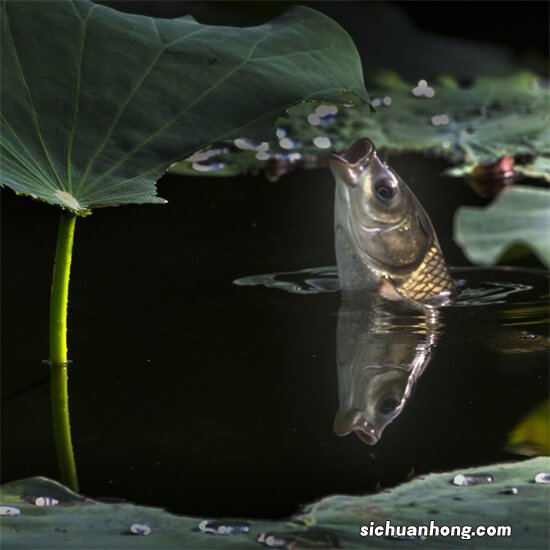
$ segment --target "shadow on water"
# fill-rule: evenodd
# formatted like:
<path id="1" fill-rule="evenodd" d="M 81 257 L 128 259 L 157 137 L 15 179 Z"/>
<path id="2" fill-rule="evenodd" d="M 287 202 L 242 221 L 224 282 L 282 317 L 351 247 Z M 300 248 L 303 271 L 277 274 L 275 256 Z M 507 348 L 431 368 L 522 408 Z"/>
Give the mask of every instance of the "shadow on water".
<path id="1" fill-rule="evenodd" d="M 238 180 L 175 179 L 159 190 L 171 203 L 163 208 L 130 207 L 98 211 L 78 227 L 71 298 L 71 393 L 72 423 L 83 491 L 93 496 L 119 497 L 188 514 L 215 516 L 279 517 L 294 513 L 300 504 L 333 493 L 359 494 L 400 483 L 410 475 L 518 458 L 506 451 L 509 432 L 548 395 L 547 278 L 536 271 L 462 270 L 452 272 L 462 291 L 458 305 L 442 310 L 438 322 L 378 306 L 365 310 L 341 299 L 329 269 L 272 278 L 315 293 L 304 295 L 261 287 L 243 288 L 231 283 L 243 275 L 333 263 L 333 184 L 329 173 L 290 174 L 275 185 L 244 177 Z M 45 370 L 48 289 L 57 218 L 50 208 L 3 193 L 3 351 L 2 478 L 7 481 L 39 474 L 56 477 Z M 440 178 L 448 193 L 431 196 L 441 164 L 402 156 L 400 172 L 416 174 L 411 184 L 432 217 L 450 264 L 465 262 L 450 239 L 452 209 L 473 199 L 466 187 Z M 382 435 L 374 447 L 355 437 L 338 437 L 333 433 L 338 410 L 337 431 L 343 433 L 366 419 Z M 392 363 L 375 366 L 385 349 Z M 362 362 L 383 369 L 361 369 Z M 362 346 L 374 335 L 378 344 Z"/>

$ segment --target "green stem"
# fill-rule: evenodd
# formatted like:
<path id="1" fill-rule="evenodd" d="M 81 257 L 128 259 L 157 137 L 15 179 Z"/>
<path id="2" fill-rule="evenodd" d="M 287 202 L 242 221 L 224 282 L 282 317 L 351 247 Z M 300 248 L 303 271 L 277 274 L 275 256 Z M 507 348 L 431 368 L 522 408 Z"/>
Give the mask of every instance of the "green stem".
<path id="1" fill-rule="evenodd" d="M 74 214 L 62 212 L 60 220 L 53 273 L 50 303 L 50 384 L 53 428 L 57 456 L 62 482 L 74 491 L 78 491 L 78 483 L 70 427 L 68 384 L 67 317 L 70 271 L 76 218 Z"/>

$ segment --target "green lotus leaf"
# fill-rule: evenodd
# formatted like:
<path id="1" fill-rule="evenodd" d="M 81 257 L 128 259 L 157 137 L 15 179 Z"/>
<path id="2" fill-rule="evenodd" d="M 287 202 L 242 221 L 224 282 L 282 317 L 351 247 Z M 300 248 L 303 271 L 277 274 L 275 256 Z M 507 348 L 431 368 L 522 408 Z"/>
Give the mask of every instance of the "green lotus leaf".
<path id="1" fill-rule="evenodd" d="M 231 175 L 231 165 L 247 172 L 270 171 L 278 161 L 281 174 L 294 167 L 317 167 L 325 164 L 329 153 L 344 150 L 359 137 L 369 137 L 379 149 L 395 152 L 419 152 L 439 156 L 456 165 L 447 174 L 460 177 L 469 173 L 478 165 L 493 162 L 506 154 L 517 158 L 516 171 L 530 177 L 550 179 L 549 161 L 550 155 L 550 89 L 539 84 L 539 77 L 530 73 L 521 73 L 506 77 L 492 77 L 478 78 L 468 87 L 462 87 L 451 77 L 443 76 L 432 81 L 406 82 L 393 73 L 382 73 L 373 79 L 372 96 L 376 112 L 372 117 L 368 108 L 339 109 L 336 115 L 317 117 L 315 106 L 305 104 L 291 110 L 289 120 L 279 120 L 279 129 L 285 133 L 286 147 L 281 146 L 282 140 L 257 158 L 243 155 L 235 151 L 210 157 L 209 161 L 223 167 L 219 175 Z M 191 163 L 181 163 L 172 170 L 181 173 L 199 175 Z M 315 145 L 318 137 L 324 138 L 323 149 Z"/>
<path id="2" fill-rule="evenodd" d="M 368 97 L 364 87 L 360 59 L 350 36 L 330 18 L 306 7 L 292 7 L 286 14 L 266 24 L 249 28 L 218 27 L 201 24 L 189 17 L 167 20 L 128 14 L 86 0 L 23 2 L 1 1 L 1 148 L 0 183 L 16 191 L 83 215 L 96 207 L 135 203 L 159 203 L 154 183 L 171 164 L 212 143 L 239 136 L 262 139 L 271 134 L 277 117 L 302 100 L 347 103 Z"/>
<path id="3" fill-rule="evenodd" d="M 462 248 L 468 259 L 477 264 L 488 265 L 496 263 L 506 251 L 517 245 L 525 246 L 535 253 L 542 262 L 550 267 L 550 190 L 525 186 L 515 186 L 501 192 L 493 202 L 485 208 L 463 207 L 458 209 L 454 223 L 454 239 Z"/>
<path id="4" fill-rule="evenodd" d="M 3 543 L 4 547 L 41 549 L 120 548 L 260 548 L 260 544 L 290 548 L 394 548 L 400 546 L 430 548 L 461 548 L 468 546 L 483 548 L 547 548 L 550 539 L 548 512 L 550 500 L 550 484 L 534 483 L 537 474 L 550 471 L 550 458 L 540 457 L 520 462 L 495 465 L 421 477 L 387 491 L 365 496 L 331 496 L 307 507 L 304 512 L 285 521 L 239 520 L 219 520 L 208 530 L 203 523 L 204 519 L 173 515 L 160 509 L 124 503 L 102 503 L 76 495 L 56 482 L 43 478 L 31 478 L 6 484 L 2 488 L 0 506 L 2 511 Z M 510 526 L 511 536 L 460 537 L 439 535 L 403 540 L 384 536 L 378 537 L 360 535 L 361 526 L 384 526 L 387 520 L 394 526 L 429 526 L 432 521 L 438 528 L 456 526 L 465 534 L 467 527 Z M 491 474 L 493 482 L 467 486 L 457 486 L 452 482 L 456 475 L 470 476 L 481 473 Z M 58 503 L 54 506 L 36 506 L 36 498 L 50 497 L 50 504 Z M 150 532 L 144 536 L 132 534 L 132 525 L 135 531 Z M 229 535 L 227 527 L 240 531 Z"/>
<path id="5" fill-rule="evenodd" d="M 539 156 L 541 157 L 536 157 L 533 161 L 525 165 L 516 166 L 516 171 L 517 171 L 527 177 L 543 178 L 550 183 L 550 156 L 545 157 Z"/>
<path id="6" fill-rule="evenodd" d="M 550 485 L 533 483 L 537 474 L 548 471 L 550 467 L 550 457 L 541 457 L 522 462 L 492 465 L 444 474 L 430 474 L 381 493 L 362 497 L 332 496 L 312 505 L 301 518 L 307 523 L 322 526 L 346 541 L 344 548 L 364 548 L 369 545 L 378 548 L 396 548 L 397 544 L 424 548 L 462 548 L 466 547 L 487 548 L 547 548 L 550 541 L 550 522 L 548 516 L 548 507 L 550 503 Z M 359 527 L 373 521 L 377 525 L 383 525 L 389 520 L 394 525 L 418 526 L 433 523 L 438 526 L 511 526 L 511 537 L 489 537 L 465 539 L 459 537 L 429 536 L 425 539 L 399 540 L 382 537 L 360 536 Z M 453 485 L 454 476 L 461 474 L 466 477 L 477 474 L 488 474 L 493 477 L 493 482 L 467 486 Z"/>

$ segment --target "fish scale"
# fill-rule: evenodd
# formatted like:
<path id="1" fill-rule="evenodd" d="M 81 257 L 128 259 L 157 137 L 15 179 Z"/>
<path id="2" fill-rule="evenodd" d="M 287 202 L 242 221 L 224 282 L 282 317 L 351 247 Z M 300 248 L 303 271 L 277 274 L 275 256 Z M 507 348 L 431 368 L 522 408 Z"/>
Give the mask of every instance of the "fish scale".
<path id="1" fill-rule="evenodd" d="M 416 301 L 424 301 L 443 292 L 453 289 L 453 282 L 438 244 L 433 243 L 422 262 L 414 273 L 397 286 L 399 293 L 409 299 Z"/>

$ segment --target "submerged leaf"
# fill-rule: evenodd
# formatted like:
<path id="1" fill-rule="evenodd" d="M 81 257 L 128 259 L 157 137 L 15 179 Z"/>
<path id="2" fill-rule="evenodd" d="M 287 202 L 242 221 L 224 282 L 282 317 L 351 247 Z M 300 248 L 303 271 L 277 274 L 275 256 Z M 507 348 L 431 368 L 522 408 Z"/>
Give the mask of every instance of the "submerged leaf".
<path id="1" fill-rule="evenodd" d="M 250 29 L 203 25 L 188 17 L 168 20 L 123 13 L 87 0 L 16 2 L 3 0 L 1 4 L 1 169 L 0 184 L 82 215 L 95 207 L 135 203 L 159 203 L 154 183 L 169 165 L 212 143 L 239 136 L 261 139 L 272 132 L 276 118 L 301 100 L 343 102 L 368 98 L 363 82 L 360 59 L 350 37 L 333 20 L 309 8 L 295 7 L 271 22 Z"/>
<path id="2" fill-rule="evenodd" d="M 544 264 L 550 267 L 550 190 L 524 186 L 517 186 L 504 190 L 487 208 L 461 207 L 457 212 L 454 224 L 454 238 L 462 248 L 465 254 L 472 262 L 483 265 L 495 264 L 506 251 L 516 245 L 523 245 L 532 250 Z"/>

